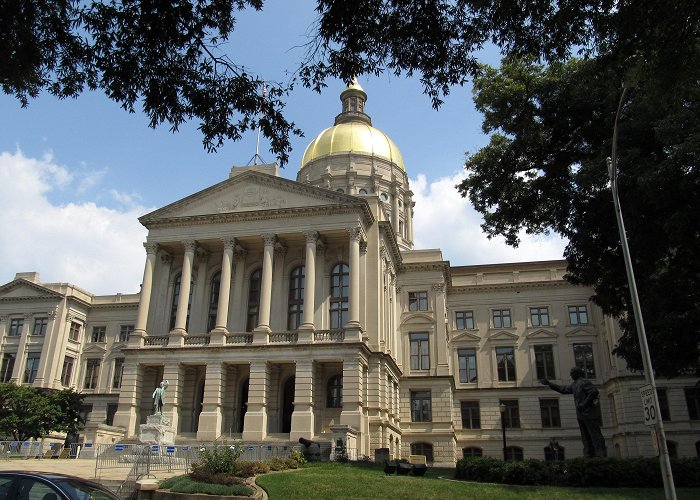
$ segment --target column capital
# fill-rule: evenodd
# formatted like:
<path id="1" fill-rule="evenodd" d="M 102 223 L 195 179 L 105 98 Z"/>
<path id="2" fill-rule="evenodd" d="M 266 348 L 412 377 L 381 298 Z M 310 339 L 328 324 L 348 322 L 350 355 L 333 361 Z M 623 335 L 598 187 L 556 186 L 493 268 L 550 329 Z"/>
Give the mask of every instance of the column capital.
<path id="1" fill-rule="evenodd" d="M 169 252 L 161 251 L 161 263 L 166 265 L 171 263 L 172 261 L 172 256 Z"/>
<path id="2" fill-rule="evenodd" d="M 243 259 L 247 256 L 247 250 L 238 244 L 237 243 L 234 247 L 234 255 L 236 259 L 236 260 Z"/>
<path id="3" fill-rule="evenodd" d="M 266 233 L 261 235 L 262 238 L 265 246 L 274 246 L 277 241 L 277 235 L 273 233 Z"/>
<path id="4" fill-rule="evenodd" d="M 287 251 L 287 247 L 280 242 L 278 240 L 275 244 L 274 249 L 275 255 L 282 257 L 286 255 Z"/>
<path id="5" fill-rule="evenodd" d="M 196 255 L 197 259 L 201 261 L 205 261 L 208 259 L 210 252 L 205 249 L 201 247 L 196 247 Z"/>
<path id="6" fill-rule="evenodd" d="M 316 244 L 320 236 L 319 232 L 314 230 L 309 230 L 311 231 L 304 231 L 303 234 L 306 240 L 307 244 Z"/>
<path id="7" fill-rule="evenodd" d="M 236 244 L 236 238 L 231 236 L 228 236 L 221 239 L 223 243 L 225 251 L 226 250 L 235 250 Z"/>
<path id="8" fill-rule="evenodd" d="M 196 250 L 197 246 L 197 242 L 194 240 L 183 240 L 181 242 L 186 252 L 193 252 Z"/>
<path id="9" fill-rule="evenodd" d="M 360 243 L 360 250 L 361 254 L 366 254 L 367 250 L 367 241 L 365 240 L 361 240 Z"/>
<path id="10" fill-rule="evenodd" d="M 143 245 L 146 250 L 147 254 L 156 254 L 159 248 L 159 244 L 158 243 L 150 242 L 144 242 Z"/>
<path id="11" fill-rule="evenodd" d="M 438 293 L 444 293 L 445 291 L 446 286 L 445 282 L 442 282 L 438 283 L 434 283 L 432 286 L 433 290 L 434 290 Z"/>
<path id="12" fill-rule="evenodd" d="M 347 227 L 346 230 L 351 240 L 355 240 L 360 241 L 364 239 L 364 232 L 360 226 L 358 225 L 359 226 L 355 226 Z"/>

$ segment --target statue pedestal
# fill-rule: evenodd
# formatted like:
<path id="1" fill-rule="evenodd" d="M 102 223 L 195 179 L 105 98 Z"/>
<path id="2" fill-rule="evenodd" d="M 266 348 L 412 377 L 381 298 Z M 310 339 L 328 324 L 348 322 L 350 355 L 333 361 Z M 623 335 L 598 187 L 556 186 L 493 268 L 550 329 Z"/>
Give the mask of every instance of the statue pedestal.
<path id="1" fill-rule="evenodd" d="M 146 424 L 141 424 L 140 427 L 139 440 L 144 443 L 163 445 L 170 445 L 174 444 L 174 432 L 171 426 L 170 419 L 160 414 L 148 415 Z"/>

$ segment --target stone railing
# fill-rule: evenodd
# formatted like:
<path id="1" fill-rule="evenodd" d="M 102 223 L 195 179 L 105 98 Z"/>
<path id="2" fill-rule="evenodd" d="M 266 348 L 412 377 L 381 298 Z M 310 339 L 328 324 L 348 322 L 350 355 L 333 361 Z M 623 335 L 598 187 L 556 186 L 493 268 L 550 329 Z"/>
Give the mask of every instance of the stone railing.
<path id="1" fill-rule="evenodd" d="M 144 346 L 167 346 L 169 342 L 169 336 L 165 335 L 166 336 L 146 336 L 144 339 Z"/>
<path id="2" fill-rule="evenodd" d="M 317 330 L 313 332 L 313 343 L 326 343 L 331 342 L 340 343 L 344 342 L 346 338 L 344 329 L 334 329 L 330 330 Z M 265 343 L 272 344 L 297 344 L 299 341 L 299 332 L 295 331 L 283 331 L 279 332 L 270 332 Z M 253 332 L 231 332 L 225 335 L 225 345 L 246 345 L 253 344 L 254 336 Z M 211 345 L 211 335 L 207 334 L 184 335 L 182 346 L 207 346 Z M 143 347 L 165 347 L 173 344 L 169 343 L 170 335 L 147 335 L 143 337 Z M 303 343 L 311 340 L 306 340 L 302 339 Z"/>
<path id="3" fill-rule="evenodd" d="M 184 342 L 185 345 L 208 345 L 210 342 L 210 337 L 207 335 L 193 335 L 185 337 Z"/>
<path id="4" fill-rule="evenodd" d="M 279 332 L 277 333 L 269 333 L 269 343 L 296 343 L 298 340 L 298 332 Z"/>
<path id="5" fill-rule="evenodd" d="M 314 342 L 343 342 L 345 337 L 344 330 L 340 329 L 336 329 L 334 330 L 318 330 L 314 332 Z"/>
<path id="6" fill-rule="evenodd" d="M 253 333 L 232 333 L 227 335 L 226 342 L 228 344 L 251 344 L 253 340 Z"/>

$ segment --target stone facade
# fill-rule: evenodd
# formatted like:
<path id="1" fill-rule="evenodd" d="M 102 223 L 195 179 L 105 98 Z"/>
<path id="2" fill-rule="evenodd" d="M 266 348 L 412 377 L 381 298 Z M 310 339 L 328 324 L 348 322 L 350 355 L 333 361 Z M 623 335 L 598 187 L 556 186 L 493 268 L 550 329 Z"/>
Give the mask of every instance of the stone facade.
<path id="1" fill-rule="evenodd" d="M 465 453 L 502 457 L 502 408 L 507 422 L 507 454 L 514 457 L 550 458 L 555 440 L 557 458 L 580 456 L 582 451 L 572 398 L 555 393 L 537 383 L 544 376 L 559 384 L 567 383 L 570 366 L 581 366 L 600 389 L 604 431 L 610 456 L 654 455 L 651 437 L 642 423 L 639 389 L 645 382 L 610 353 L 620 333 L 616 324 L 589 301 L 591 290 L 566 283 L 564 261 L 452 267 L 438 250 L 413 249 L 413 203 L 405 167 L 395 144 L 373 127 L 365 110 L 366 93 L 354 82 L 341 95 L 343 110 L 331 127 L 310 144 L 295 182 L 279 177 L 275 164 L 233 168 L 228 179 L 140 218 L 149 230 L 141 294 L 98 296 L 66 283 L 42 283 L 36 273 L 21 273 L 0 288 L 0 351 L 3 381 L 49 388 L 73 387 L 86 395 L 86 442 L 136 438 L 152 411 L 152 391 L 163 380 L 168 380 L 164 411 L 178 442 L 213 441 L 225 435 L 251 442 L 290 442 L 303 437 L 334 446 L 340 438 L 359 455 L 374 456 L 375 449 L 388 448 L 391 457 L 426 454 L 429 462 L 451 464 Z M 694 379 L 658 380 L 668 411 L 666 428 L 672 454 L 694 457 L 700 445 L 700 402 Z"/>

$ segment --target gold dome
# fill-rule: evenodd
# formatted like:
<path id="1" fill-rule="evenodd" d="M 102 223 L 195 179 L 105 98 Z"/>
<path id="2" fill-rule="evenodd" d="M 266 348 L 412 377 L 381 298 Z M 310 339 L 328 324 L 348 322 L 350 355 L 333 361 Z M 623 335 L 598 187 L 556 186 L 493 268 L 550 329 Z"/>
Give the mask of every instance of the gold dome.
<path id="1" fill-rule="evenodd" d="M 395 143 L 385 134 L 372 126 L 371 119 L 364 111 L 364 106 L 368 96 L 354 78 L 343 91 L 340 96 L 342 104 L 342 111 L 335 119 L 335 125 L 323 131 L 307 146 L 301 162 L 301 169 L 311 161 L 325 156 L 341 153 L 351 153 L 364 154 L 384 158 L 394 163 L 403 170 L 405 169 L 401 153 Z"/>

